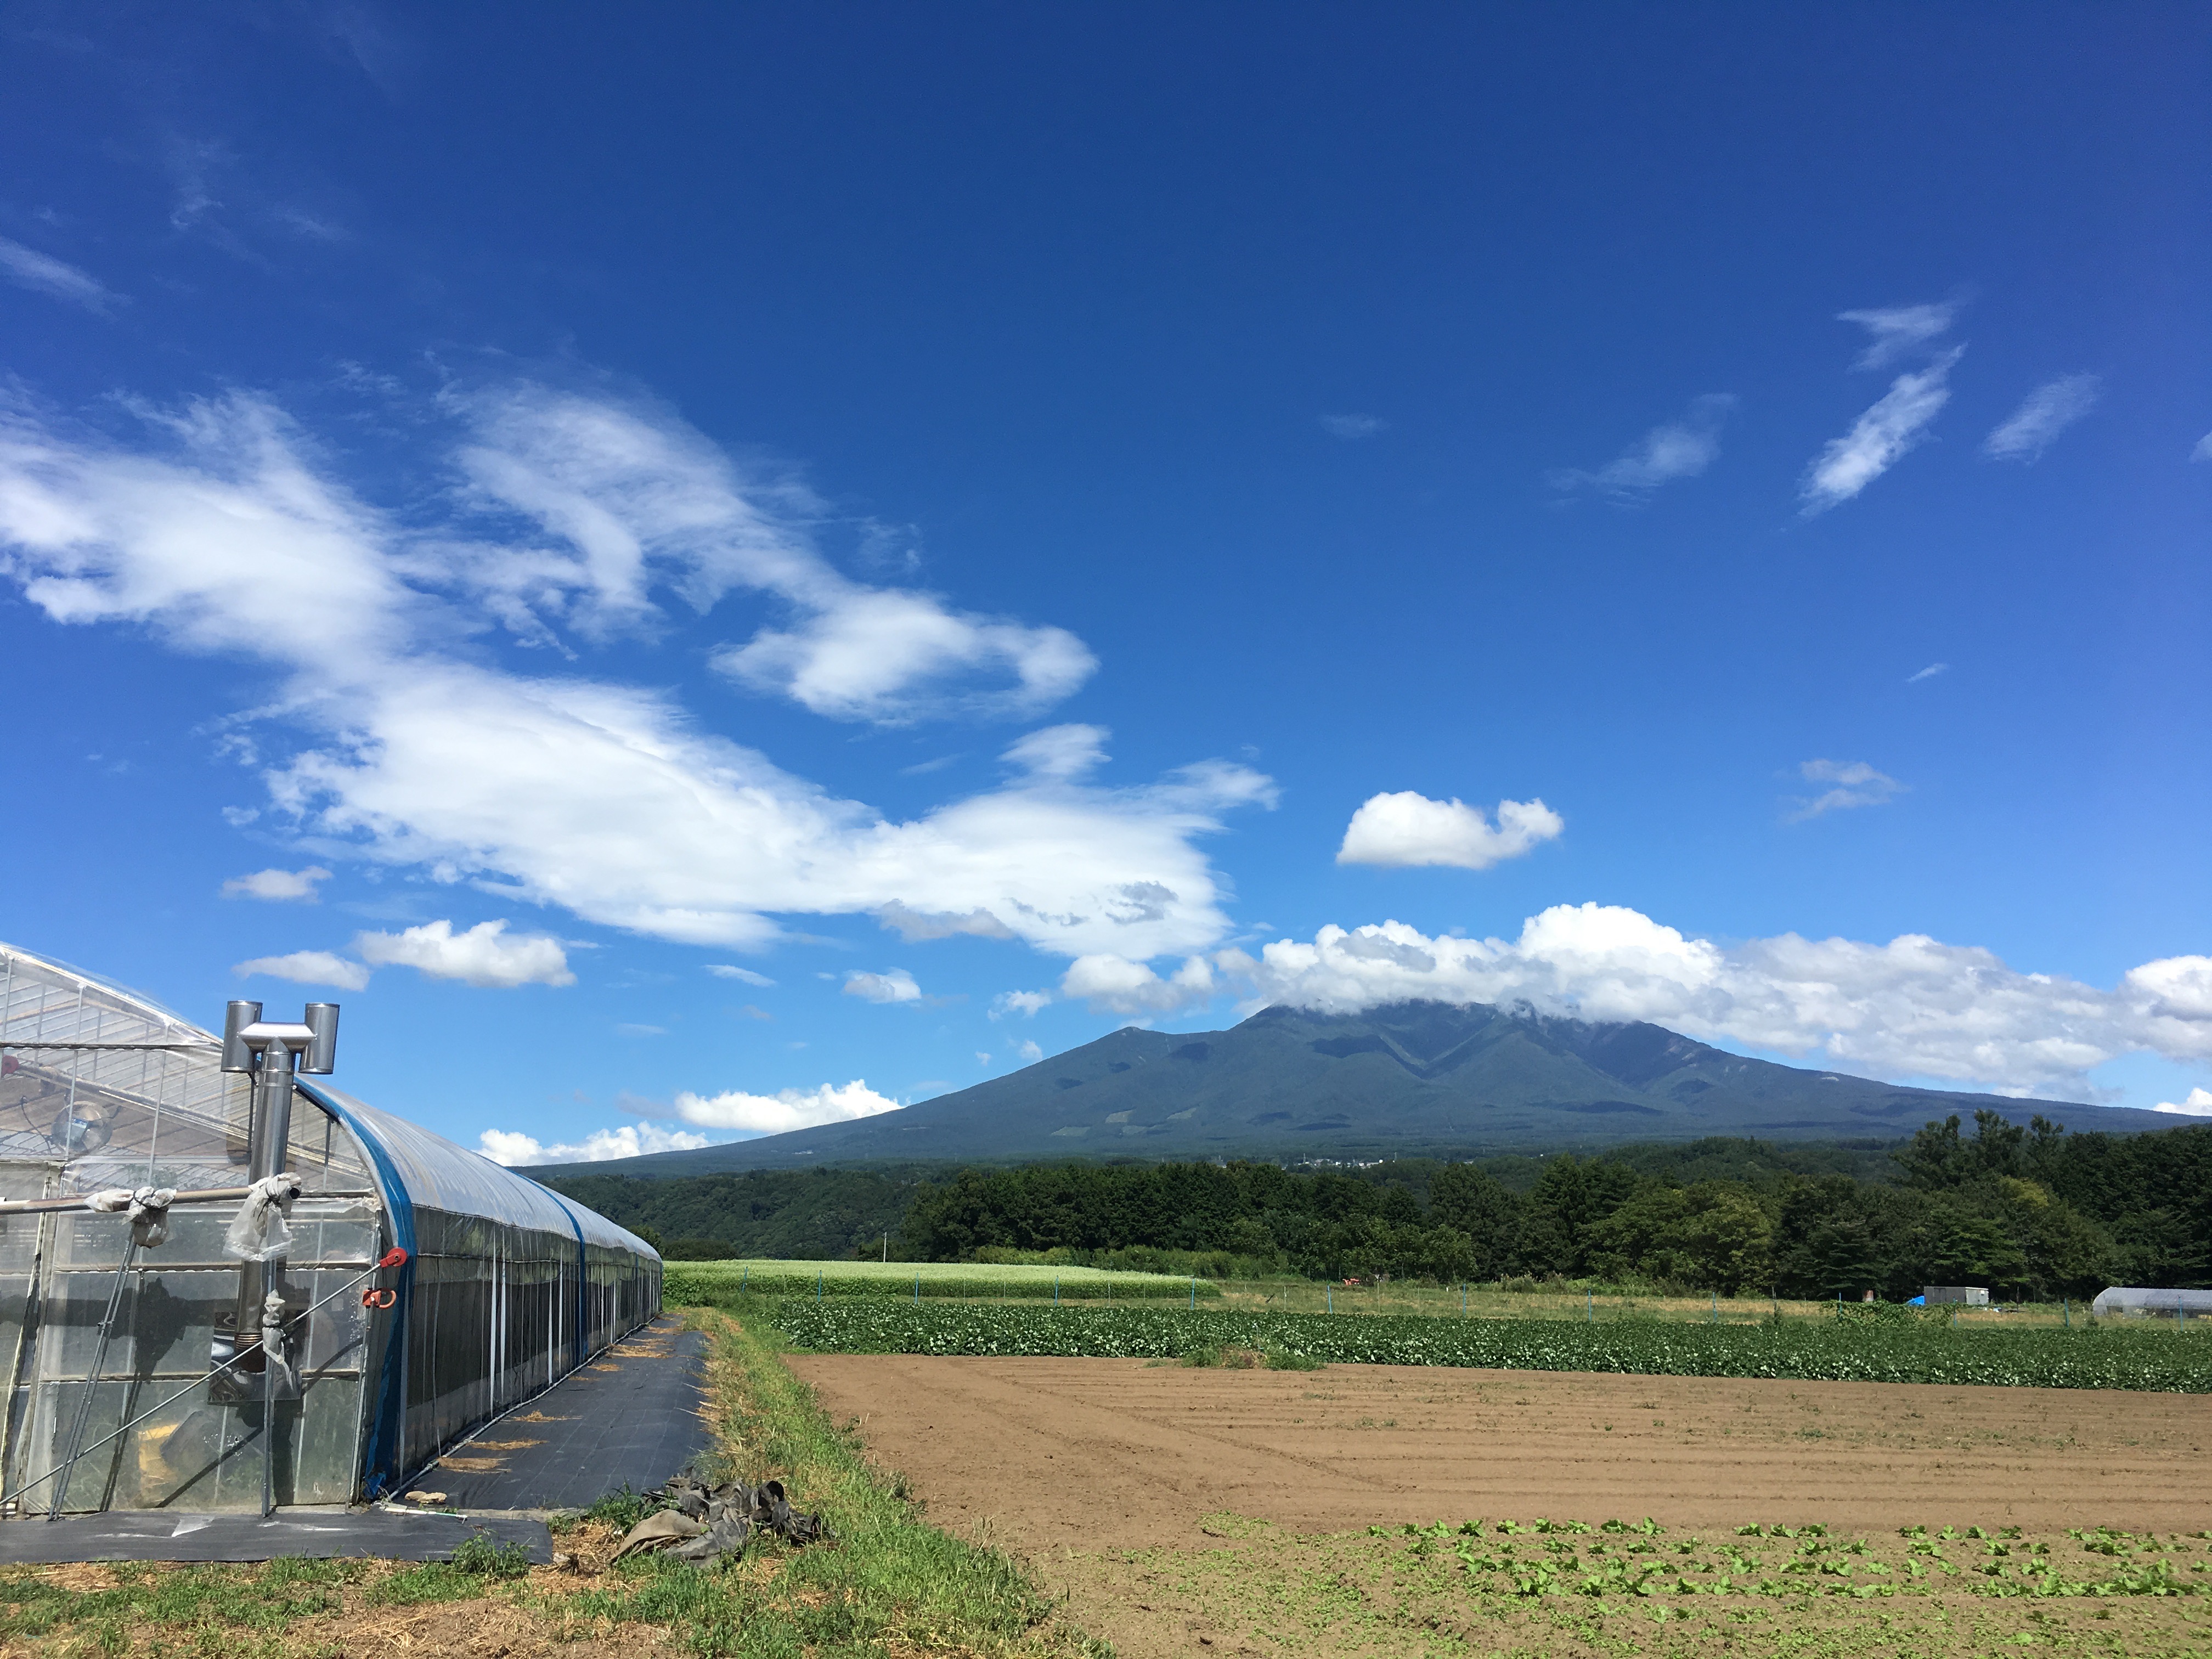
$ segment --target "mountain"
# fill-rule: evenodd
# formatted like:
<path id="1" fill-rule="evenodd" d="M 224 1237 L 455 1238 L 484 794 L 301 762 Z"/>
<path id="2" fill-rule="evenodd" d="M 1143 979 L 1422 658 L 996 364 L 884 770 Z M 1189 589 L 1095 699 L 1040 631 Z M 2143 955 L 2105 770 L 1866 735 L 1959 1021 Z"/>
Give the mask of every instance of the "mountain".
<path id="1" fill-rule="evenodd" d="M 1000 1079 L 876 1117 L 694 1151 L 564 1167 L 563 1172 L 670 1176 L 867 1162 L 1022 1162 L 1064 1158 L 1342 1159 L 1470 1155 L 1732 1135 L 1800 1139 L 1905 1137 L 1929 1119 L 1990 1108 L 2018 1122 L 2040 1112 L 2078 1128 L 2131 1132 L 2175 1127 L 2158 1113 L 1904 1087 L 1737 1056 L 1646 1023 L 1593 1023 L 1495 1008 L 1416 1002 L 1340 1017 L 1271 1006 L 1229 1030 L 1174 1035 L 1131 1027 Z"/>

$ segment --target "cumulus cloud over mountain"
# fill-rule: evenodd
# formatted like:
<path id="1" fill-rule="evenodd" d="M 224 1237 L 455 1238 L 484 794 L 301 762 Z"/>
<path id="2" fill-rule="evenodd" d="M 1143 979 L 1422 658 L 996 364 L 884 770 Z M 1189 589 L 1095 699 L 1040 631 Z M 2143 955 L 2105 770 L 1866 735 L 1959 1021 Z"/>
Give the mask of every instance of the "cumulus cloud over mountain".
<path id="1" fill-rule="evenodd" d="M 1154 1016 L 1200 1005 L 1218 983 L 1249 993 L 1251 1007 L 1275 1002 L 1343 1014 L 1411 1000 L 1516 1006 L 1601 1021 L 1647 1021 L 1702 1038 L 1729 1042 L 1876 1076 L 1986 1085 L 2003 1092 L 2087 1098 L 2089 1070 L 2125 1053 L 2148 1050 L 2181 1060 L 2212 1059 L 2212 957 L 2179 956 L 2135 968 L 2110 992 L 2056 976 L 2015 971 L 1990 951 L 1907 933 L 1884 944 L 1788 935 L 1726 944 L 1686 935 L 1629 908 L 1587 903 L 1554 906 L 1528 920 L 1515 939 L 1429 936 L 1400 922 L 1320 929 L 1310 942 L 1279 939 L 1256 954 L 1229 949 L 1164 978 L 1146 965 L 1091 957 L 1073 965 L 1062 989 L 1109 1011 Z"/>

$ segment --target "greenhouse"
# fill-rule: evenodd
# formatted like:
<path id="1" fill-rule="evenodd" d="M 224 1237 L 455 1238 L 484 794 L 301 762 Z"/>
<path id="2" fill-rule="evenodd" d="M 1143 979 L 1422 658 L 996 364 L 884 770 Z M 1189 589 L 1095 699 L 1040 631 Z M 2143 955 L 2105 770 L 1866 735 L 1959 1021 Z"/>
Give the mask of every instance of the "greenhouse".
<path id="1" fill-rule="evenodd" d="M 169 1508 L 203 1513 L 358 1502 L 404 1493 L 411 1477 L 485 1422 L 537 1395 L 659 1313 L 662 1262 L 643 1241 L 558 1194 L 323 1082 L 334 1060 L 337 1008 L 313 1004 L 299 1025 L 264 1022 L 258 1005 L 233 1002 L 222 1037 L 94 975 L 0 945 L 0 1363 L 7 1371 L 0 1443 L 0 1515 Z"/>
<path id="2" fill-rule="evenodd" d="M 2098 1294 L 2091 1307 L 2097 1316 L 2150 1316 L 2179 1317 L 2212 1316 L 2212 1290 L 2198 1289 L 2189 1290 L 2136 1287 L 2109 1287 Z"/>

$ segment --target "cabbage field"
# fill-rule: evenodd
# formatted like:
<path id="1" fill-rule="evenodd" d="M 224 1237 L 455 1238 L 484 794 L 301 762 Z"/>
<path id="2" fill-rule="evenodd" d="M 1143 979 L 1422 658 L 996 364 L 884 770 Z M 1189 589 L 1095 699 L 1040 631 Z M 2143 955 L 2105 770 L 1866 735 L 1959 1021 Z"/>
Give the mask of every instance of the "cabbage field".
<path id="1" fill-rule="evenodd" d="M 828 1296 L 778 1301 L 769 1309 L 772 1321 L 798 1348 L 828 1352 L 1167 1358 L 1229 1346 L 1319 1361 L 1659 1375 L 2212 1393 L 2212 1338 L 2168 1328 L 1977 1329 L 1922 1322 L 1800 1321 L 1760 1327 L 1632 1321 L 1580 1324 L 1549 1320 L 1459 1320 L 1397 1316 L 1274 1314 L 1168 1306 L 1065 1307 L 935 1303 Z"/>

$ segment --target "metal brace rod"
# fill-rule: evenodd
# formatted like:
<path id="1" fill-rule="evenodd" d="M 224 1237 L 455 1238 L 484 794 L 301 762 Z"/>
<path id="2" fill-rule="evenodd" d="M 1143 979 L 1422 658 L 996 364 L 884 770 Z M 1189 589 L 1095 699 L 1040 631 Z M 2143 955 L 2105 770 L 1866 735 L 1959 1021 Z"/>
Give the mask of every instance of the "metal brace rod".
<path id="1" fill-rule="evenodd" d="M 70 1450 L 59 1471 L 46 1519 L 50 1522 L 58 1519 L 73 1468 L 82 1454 L 82 1443 L 106 1359 L 125 1286 L 139 1247 L 135 1233 L 127 1243 L 116 1275 L 101 1325 L 92 1365 L 81 1393 L 70 1440 Z"/>

